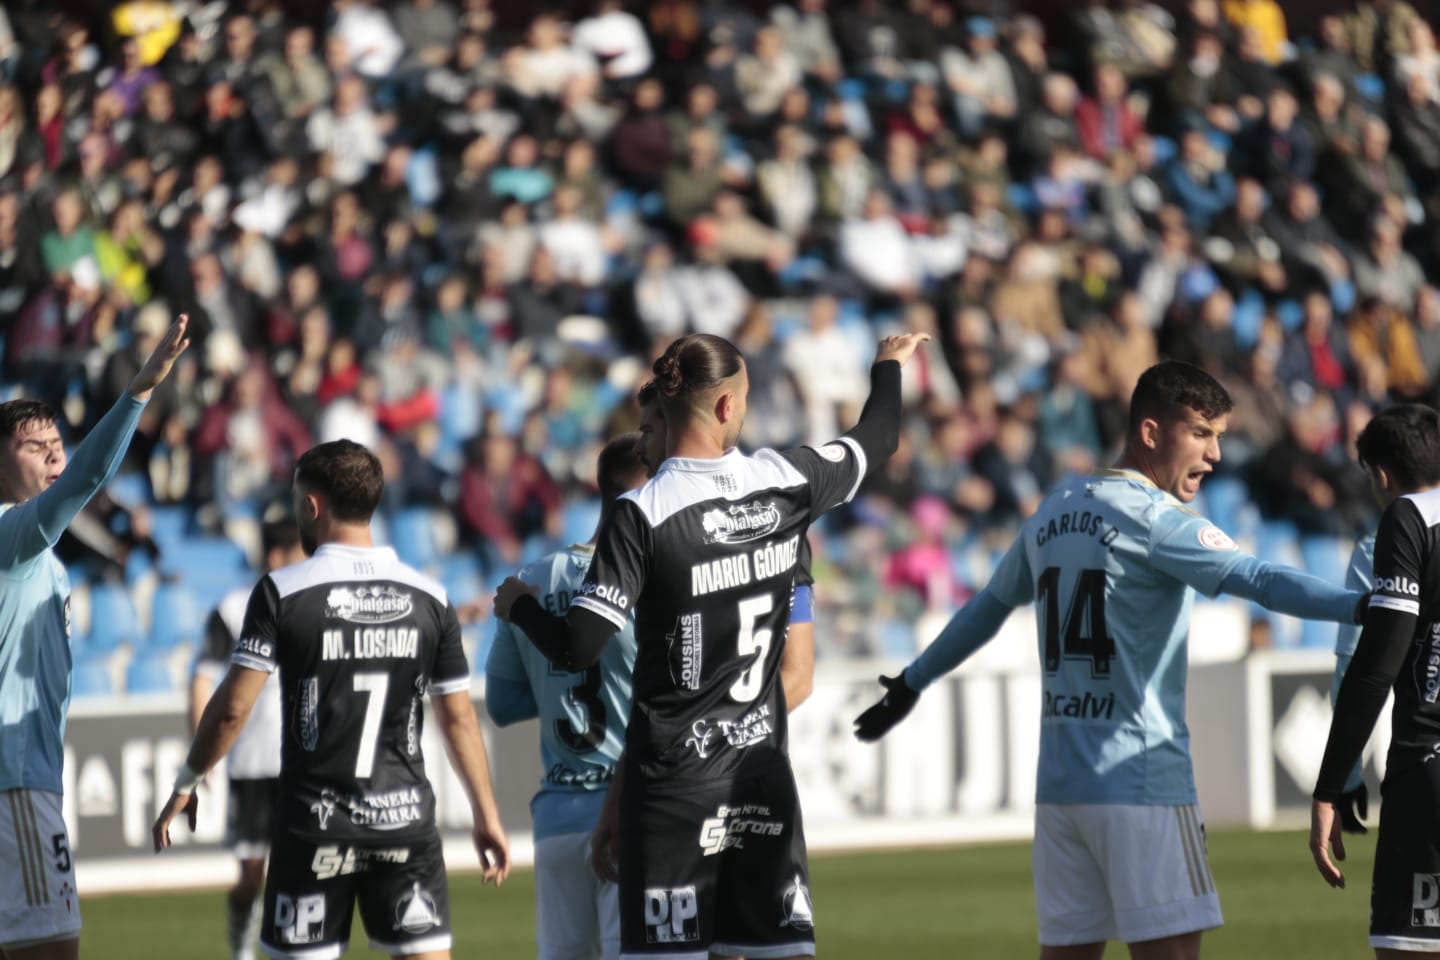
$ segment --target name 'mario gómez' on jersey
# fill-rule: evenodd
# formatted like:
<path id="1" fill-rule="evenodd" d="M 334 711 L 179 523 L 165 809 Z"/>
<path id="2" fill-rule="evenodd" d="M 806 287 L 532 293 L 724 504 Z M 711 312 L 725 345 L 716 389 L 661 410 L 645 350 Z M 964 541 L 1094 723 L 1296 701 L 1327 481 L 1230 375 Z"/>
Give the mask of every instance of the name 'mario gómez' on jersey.
<path id="1" fill-rule="evenodd" d="M 405 839 L 422 834 L 433 822 L 434 795 L 425 774 L 421 743 L 424 695 L 468 690 L 470 678 L 456 615 L 440 585 L 401 563 L 390 548 L 358 548 L 326 543 L 308 560 L 263 577 L 252 595 L 232 662 L 253 669 L 280 672 L 284 716 L 278 824 L 301 836 L 317 839 Z"/>
<path id="2" fill-rule="evenodd" d="M 734 450 L 717 459 L 668 458 L 648 484 L 621 497 L 609 526 L 602 531 L 589 572 L 573 604 L 609 618 L 619 628 L 634 612 L 637 643 L 631 716 L 625 754 L 647 780 L 695 781 L 751 774 L 785 761 L 786 711 L 777 669 L 789 616 L 790 596 L 808 525 L 815 516 L 853 497 L 866 470 L 863 450 L 847 437 L 817 449 L 761 450 L 749 456 Z"/>

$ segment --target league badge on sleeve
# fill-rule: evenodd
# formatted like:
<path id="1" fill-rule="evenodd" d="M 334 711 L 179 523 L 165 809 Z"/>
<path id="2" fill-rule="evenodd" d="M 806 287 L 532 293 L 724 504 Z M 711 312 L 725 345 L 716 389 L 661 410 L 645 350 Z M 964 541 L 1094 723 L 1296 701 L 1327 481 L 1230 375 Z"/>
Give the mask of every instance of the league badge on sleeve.
<path id="1" fill-rule="evenodd" d="M 1226 552 L 1236 550 L 1238 545 L 1224 531 L 1213 525 L 1207 525 L 1199 531 L 1198 538 L 1201 545 L 1208 549 L 1221 552 Z"/>

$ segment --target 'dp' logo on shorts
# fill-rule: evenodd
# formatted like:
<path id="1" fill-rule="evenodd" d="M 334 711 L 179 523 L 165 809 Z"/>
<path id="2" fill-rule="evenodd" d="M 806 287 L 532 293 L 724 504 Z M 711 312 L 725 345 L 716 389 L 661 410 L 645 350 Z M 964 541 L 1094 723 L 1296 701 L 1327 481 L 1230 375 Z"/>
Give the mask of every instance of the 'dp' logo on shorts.
<path id="1" fill-rule="evenodd" d="M 1411 925 L 1415 927 L 1440 927 L 1440 875 L 1423 873 L 1415 873 L 1413 877 L 1413 891 Z"/>
<path id="2" fill-rule="evenodd" d="M 647 943 L 671 943 L 699 941 L 698 910 L 695 885 L 674 888 L 647 888 L 644 894 Z"/>

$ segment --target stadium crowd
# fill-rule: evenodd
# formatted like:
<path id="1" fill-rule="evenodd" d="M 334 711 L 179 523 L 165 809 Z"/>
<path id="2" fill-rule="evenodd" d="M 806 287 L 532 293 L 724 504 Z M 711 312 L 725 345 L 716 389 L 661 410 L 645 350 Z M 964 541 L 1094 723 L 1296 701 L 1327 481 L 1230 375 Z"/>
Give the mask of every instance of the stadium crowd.
<path id="1" fill-rule="evenodd" d="M 188 313 L 195 344 L 149 406 L 122 479 L 71 532 L 66 560 L 86 579 L 136 585 L 152 566 L 168 580 L 202 582 L 221 536 L 255 552 L 259 519 L 283 503 L 296 456 L 314 442 L 351 437 L 382 455 L 390 536 L 404 558 L 439 572 L 458 595 L 479 598 L 523 561 L 588 535 L 596 513 L 591 472 L 599 444 L 639 419 L 634 397 L 652 357 L 677 335 L 695 330 L 732 338 L 750 364 L 749 445 L 825 442 L 856 419 L 876 335 L 901 328 L 935 333 L 907 384 L 907 428 L 899 451 L 851 509 L 814 531 L 820 656 L 914 653 L 916 616 L 963 602 L 1050 484 L 1113 457 L 1137 376 L 1162 355 L 1194 362 L 1222 379 L 1237 401 L 1223 460 L 1199 506 L 1241 541 L 1339 582 L 1350 542 L 1375 522 L 1352 442 L 1373 411 L 1395 399 L 1432 399 L 1440 379 L 1440 53 L 1431 27 L 1403 0 L 1368 0 L 1320 21 L 1319 36 L 1291 36 L 1275 0 L 1191 0 L 1174 15 L 1141 0 L 1075 4 L 1064 37 L 999 1 L 748 4 L 733 0 L 604 1 L 512 23 L 483 0 L 335 0 L 313 20 L 291 19 L 279 1 L 209 4 L 136 0 L 91 23 L 30 1 L 0 7 L 0 311 L 4 397 L 34 395 L 58 406 L 75 438 L 114 402 L 176 313 Z M 1324 631 L 1285 642 L 1330 642 Z"/>

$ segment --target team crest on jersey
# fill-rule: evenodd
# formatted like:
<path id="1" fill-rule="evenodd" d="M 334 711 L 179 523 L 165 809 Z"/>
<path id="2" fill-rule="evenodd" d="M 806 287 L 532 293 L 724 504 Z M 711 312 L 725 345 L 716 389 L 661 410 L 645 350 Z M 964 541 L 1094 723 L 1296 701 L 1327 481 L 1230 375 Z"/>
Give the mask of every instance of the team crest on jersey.
<path id="1" fill-rule="evenodd" d="M 713 509 L 705 513 L 702 518 L 705 543 L 739 544 L 755 541 L 771 534 L 779 527 L 781 520 L 780 511 L 772 501 L 761 504 L 745 504 Z"/>
<path id="2" fill-rule="evenodd" d="M 1216 526 L 1208 525 L 1199 531 L 1198 538 L 1201 545 L 1208 549 L 1216 551 L 1232 551 L 1237 549 L 1237 545 L 1226 533 Z"/>
<path id="3" fill-rule="evenodd" d="M 788 926 L 798 930 L 807 931 L 813 929 L 813 904 L 807 887 L 797 874 L 793 883 L 782 896 L 782 913 L 781 926 Z"/>
<path id="4" fill-rule="evenodd" d="M 326 617 L 367 624 L 377 624 L 393 622 L 409 616 L 414 607 L 412 594 L 401 591 L 389 584 L 339 586 L 332 589 L 327 596 Z"/>
<path id="5" fill-rule="evenodd" d="M 410 890 L 403 895 L 397 904 L 395 929 L 413 935 L 425 933 L 442 924 L 435 901 L 416 881 Z"/>

